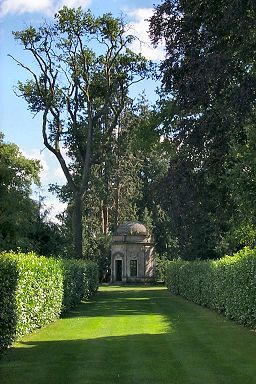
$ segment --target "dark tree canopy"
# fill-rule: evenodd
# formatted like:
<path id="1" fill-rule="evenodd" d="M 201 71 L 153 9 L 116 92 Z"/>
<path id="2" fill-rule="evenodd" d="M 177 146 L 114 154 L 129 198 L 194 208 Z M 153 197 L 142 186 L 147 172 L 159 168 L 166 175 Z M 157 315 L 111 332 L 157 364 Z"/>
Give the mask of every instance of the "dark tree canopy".
<path id="1" fill-rule="evenodd" d="M 159 40 L 164 39 L 166 50 L 166 58 L 161 65 L 161 70 L 164 89 L 173 96 L 178 107 L 179 118 L 173 126 L 174 132 L 179 136 L 181 140 L 188 136 L 203 153 L 205 145 L 220 147 L 222 141 L 223 147 L 232 136 L 243 139 L 242 126 L 250 114 L 255 101 L 255 89 L 256 85 L 255 72 L 255 18 L 256 6 L 254 2 L 241 0 L 235 3 L 231 1 L 204 1 L 165 1 L 155 9 L 155 13 L 151 20 L 151 38 L 156 45 Z"/>
<path id="2" fill-rule="evenodd" d="M 255 64 L 256 3 L 250 0 L 226 1 L 198 1 L 166 0 L 156 7 L 150 22 L 150 34 L 154 44 L 164 41 L 166 49 L 166 58 L 161 64 L 161 71 L 163 88 L 162 93 L 163 99 L 161 108 L 164 112 L 163 125 L 169 133 L 172 142 L 176 148 L 175 158 L 171 161 L 168 177 L 164 180 L 165 190 L 161 195 L 163 199 L 171 208 L 171 227 L 179 238 L 181 247 L 185 248 L 183 254 L 185 258 L 208 257 L 215 254 L 221 255 L 232 247 L 239 247 L 239 241 L 231 241 L 229 237 L 234 228 L 245 214 L 242 201 L 248 197 L 248 184 L 252 191 L 256 188 L 252 170 L 255 151 L 251 144 L 251 134 L 256 125 L 254 121 L 256 78 Z M 251 169 L 246 175 L 237 175 L 239 170 Z M 249 220 L 250 224 L 255 221 L 252 214 Z M 243 197 L 239 199 L 238 189 Z M 247 156 L 240 155 L 246 150 Z M 184 234 L 188 240 L 181 239 Z"/>

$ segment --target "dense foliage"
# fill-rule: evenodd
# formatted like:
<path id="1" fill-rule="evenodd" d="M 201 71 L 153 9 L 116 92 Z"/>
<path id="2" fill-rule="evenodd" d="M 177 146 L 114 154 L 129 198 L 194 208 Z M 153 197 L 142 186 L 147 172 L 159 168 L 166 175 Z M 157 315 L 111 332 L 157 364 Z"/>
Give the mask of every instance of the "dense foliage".
<path id="1" fill-rule="evenodd" d="M 83 205 L 83 247 L 86 257 L 98 261 L 100 268 L 100 276 L 104 281 L 110 265 L 110 255 L 111 235 L 120 223 L 131 220 L 138 220 L 144 222 L 148 229 L 156 233 L 158 250 L 166 251 L 165 239 L 168 235 L 165 230 L 163 212 L 154 199 L 153 190 L 155 184 L 167 173 L 169 158 L 169 144 L 160 140 L 161 133 L 158 129 L 158 113 L 150 106 L 142 94 L 140 99 L 131 105 L 126 105 L 115 132 L 109 139 L 108 145 L 103 146 L 99 152 L 97 161 L 92 167 L 90 184 Z M 70 203 L 70 191 L 67 184 L 61 188 L 52 186 L 64 203 Z M 68 228 L 71 223 L 71 214 L 68 208 L 65 217 L 65 222 Z"/>
<path id="2" fill-rule="evenodd" d="M 4 136 L 0 133 L 0 251 L 17 250 L 24 252 L 34 251 L 38 254 L 49 256 L 68 255 L 67 247 L 70 242 L 63 228 L 59 224 L 51 222 L 48 216 L 48 212 L 44 204 L 44 198 L 40 196 L 38 200 L 31 197 L 32 188 L 40 185 L 39 177 L 40 163 L 38 160 L 32 160 L 23 155 L 21 150 L 15 143 L 8 143 L 4 141 Z"/>
<path id="3" fill-rule="evenodd" d="M 33 240 L 31 235 L 34 230 L 34 225 L 37 220 L 38 214 L 38 208 L 36 204 L 30 197 L 32 182 L 39 183 L 39 174 L 40 166 L 38 161 L 27 159 L 21 152 L 17 145 L 4 142 L 4 137 L 0 132 L 0 250 L 16 249 L 18 247 L 29 249 L 32 244 Z"/>
<path id="4" fill-rule="evenodd" d="M 70 259 L 62 259 L 63 281 L 63 288 L 64 292 L 63 294 L 62 311 L 66 311 L 80 303 L 82 299 L 88 298 L 92 293 L 96 292 L 98 285 L 98 269 L 97 264 L 91 261 L 76 260 Z"/>
<path id="5" fill-rule="evenodd" d="M 4 233 L 2 248 L 10 249 L 12 244 L 24 244 L 44 255 L 60 253 L 66 257 L 82 257 L 98 261 L 101 281 L 106 281 L 109 275 L 111 235 L 119 223 L 128 220 L 141 220 L 155 233 L 157 251 L 160 255 L 159 264 L 164 265 L 164 259 L 216 259 L 227 253 L 233 253 L 247 245 L 256 246 L 256 210 L 254 200 L 256 189 L 255 102 L 256 70 L 255 63 L 256 8 L 254 2 L 250 1 L 164 0 L 156 8 L 150 22 L 150 34 L 153 44 L 165 43 L 166 56 L 160 65 L 159 77 L 162 81 L 158 102 L 152 108 L 143 97 L 137 102 L 128 98 L 131 85 L 151 75 L 154 71 L 149 61 L 129 49 L 134 37 L 128 34 L 124 21 L 109 14 L 97 17 L 80 9 L 64 8 L 56 14 L 52 25 L 43 24 L 38 28 L 30 27 L 13 35 L 34 58 L 35 65 L 30 68 L 15 58 L 13 59 L 32 76 L 32 80 L 18 84 L 18 90 L 32 112 L 42 114 L 43 143 L 57 158 L 68 182 L 63 188 L 51 187 L 68 206 L 60 227 L 33 219 L 31 236 L 22 241 L 15 241 L 16 234 L 22 234 L 25 215 L 9 220 L 8 214 L 11 204 L 7 197 L 0 206 L 6 209 L 0 219 L 9 229 L 8 236 Z M 14 216 L 23 211 L 24 207 L 18 207 Z M 12 230 L 21 219 L 22 224 Z M 70 158 L 66 160 L 64 149 Z"/>
<path id="6" fill-rule="evenodd" d="M 101 165 L 103 169 L 103 179 L 105 171 L 104 165 L 111 150 L 111 139 L 118 125 L 123 111 L 129 99 L 128 95 L 130 86 L 148 76 L 149 65 L 144 57 L 131 51 L 130 46 L 135 37 L 127 33 L 127 27 L 121 18 L 114 18 L 110 13 L 96 18 L 90 11 L 84 12 L 81 7 L 76 9 L 70 9 L 64 6 L 55 16 L 54 22 L 49 25 L 43 24 L 39 28 L 31 27 L 14 33 L 15 38 L 33 58 L 35 64 L 32 68 L 14 58 L 17 63 L 29 72 L 33 78 L 24 83 L 19 82 L 18 87 L 20 94 L 26 101 L 30 110 L 34 113 L 42 112 L 42 123 L 43 141 L 46 148 L 55 155 L 65 176 L 70 193 L 70 210 L 72 214 L 72 231 L 76 256 L 81 258 L 86 255 L 83 251 L 83 205 L 92 181 L 93 167 Z M 67 163 L 64 148 L 70 158 Z"/>
<path id="7" fill-rule="evenodd" d="M 255 245 L 255 205 L 252 200 L 255 190 L 255 163 L 256 153 L 253 139 L 255 130 L 255 94 L 256 78 L 255 55 L 256 9 L 255 2 L 240 0 L 236 2 L 230 1 L 200 1 L 166 0 L 156 7 L 150 26 L 150 32 L 153 43 L 164 42 L 166 50 L 166 59 L 161 62 L 162 99 L 158 109 L 162 115 L 162 129 L 169 137 L 174 149 L 170 162 L 169 172 L 159 185 L 157 193 L 161 205 L 170 218 L 169 230 L 178 242 L 179 254 L 184 259 L 221 257 L 224 253 L 239 249 L 247 244 Z"/>
<path id="8" fill-rule="evenodd" d="M 168 288 L 172 293 L 180 295 L 200 305 L 202 305 L 222 313 L 229 318 L 241 324 L 256 327 L 256 249 L 245 248 L 232 256 L 227 256 L 219 260 L 205 261 L 187 261 L 177 260 L 169 262 L 167 269 L 167 284 Z"/>
<path id="9" fill-rule="evenodd" d="M 62 311 L 67 310 L 76 305 L 82 300 L 97 290 L 97 266 L 91 262 L 73 260 L 65 261 L 59 260 L 52 258 L 38 257 L 33 253 L 24 254 L 22 253 L 2 253 L 0 256 L 0 305 L 1 309 L 0 326 L 0 349 L 6 348 L 15 339 L 31 331 L 36 328 L 41 327 L 52 321 L 58 317 Z"/>

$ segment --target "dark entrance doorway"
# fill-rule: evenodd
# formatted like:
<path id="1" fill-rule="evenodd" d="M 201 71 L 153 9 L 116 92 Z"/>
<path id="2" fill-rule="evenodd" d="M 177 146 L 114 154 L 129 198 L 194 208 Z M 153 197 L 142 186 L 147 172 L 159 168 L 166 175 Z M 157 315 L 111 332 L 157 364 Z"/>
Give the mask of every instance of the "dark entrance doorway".
<path id="1" fill-rule="evenodd" d="M 130 276 L 133 277 L 137 277 L 138 271 L 138 264 L 137 260 L 130 260 Z"/>
<path id="2" fill-rule="evenodd" d="M 122 281 L 122 260 L 116 260 L 115 263 L 116 277 L 116 281 Z"/>

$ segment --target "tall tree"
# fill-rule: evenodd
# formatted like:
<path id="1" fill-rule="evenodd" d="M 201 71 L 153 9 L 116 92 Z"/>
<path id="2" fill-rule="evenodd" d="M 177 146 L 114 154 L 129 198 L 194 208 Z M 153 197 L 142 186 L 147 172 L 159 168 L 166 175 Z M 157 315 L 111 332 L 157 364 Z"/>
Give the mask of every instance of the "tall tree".
<path id="1" fill-rule="evenodd" d="M 22 154 L 17 145 L 9 143 L 5 143 L 3 135 L 0 133 L 0 250 L 16 249 L 19 247 L 23 249 L 30 249 L 33 241 L 31 234 L 33 233 L 33 227 L 37 220 L 38 214 L 38 205 L 30 198 L 31 188 L 33 183 L 39 183 L 39 172 L 40 168 L 39 161 L 28 159 Z"/>
<path id="2" fill-rule="evenodd" d="M 166 0 L 156 7 L 151 22 L 150 30 L 152 41 L 156 44 L 163 39 L 166 47 L 166 58 L 161 64 L 163 91 L 170 99 L 163 103 L 167 115 L 164 120 L 164 124 L 169 130 L 172 141 L 176 148 L 176 155 L 170 165 L 169 175 L 165 184 L 171 188 L 165 192 L 169 197 L 168 204 L 179 207 L 186 218 L 186 225 L 177 215 L 171 216 L 181 234 L 183 229 L 187 234 L 187 240 L 180 239 L 181 245 L 187 247 L 187 258 L 189 249 L 194 249 L 192 257 L 216 255 L 229 247 L 225 242 L 225 236 L 230 230 L 232 216 L 238 205 L 229 183 L 232 179 L 227 177 L 238 159 L 234 159 L 234 148 L 247 143 L 248 139 L 247 131 L 248 121 L 252 122 L 252 117 L 255 106 L 256 73 L 255 63 L 256 3 L 249 0 L 230 1 L 203 1 Z M 181 180 L 181 184 L 175 186 L 174 179 Z"/>
<path id="3" fill-rule="evenodd" d="M 32 112 L 42 112 L 42 131 L 44 143 L 47 149 L 55 155 L 59 162 L 67 181 L 72 196 L 72 225 L 75 250 L 77 257 L 82 257 L 82 216 L 83 202 L 88 190 L 91 178 L 91 169 L 102 151 L 102 147 L 107 146 L 125 105 L 128 95 L 129 87 L 147 76 L 148 64 L 142 56 L 131 51 L 129 47 L 134 37 L 128 34 L 127 28 L 122 20 L 114 17 L 110 14 L 105 14 L 101 17 L 94 17 L 90 11 L 83 12 L 81 8 L 71 9 L 65 7 L 55 15 L 55 22 L 51 25 L 45 24 L 38 28 L 30 27 L 23 31 L 13 33 L 15 38 L 20 41 L 26 51 L 31 52 L 37 67 L 30 67 L 14 59 L 32 75 L 32 79 L 24 83 L 19 83 L 18 88 Z M 63 149 L 66 149 L 71 162 L 67 162 Z"/>
<path id="4" fill-rule="evenodd" d="M 101 153 L 97 161 L 92 165 L 90 185 L 84 203 L 84 250 L 88 257 L 102 261 L 105 269 L 109 262 L 111 234 L 116 230 L 118 224 L 130 220 L 142 220 L 149 229 L 153 230 L 157 237 L 157 248 L 162 250 L 168 248 L 167 234 L 164 227 L 165 219 L 159 204 L 157 207 L 154 195 L 154 185 L 167 173 L 170 146 L 168 141 L 160 141 L 162 132 L 159 128 L 158 114 L 148 104 L 146 100 L 143 98 L 136 103 L 128 103 L 122 113 L 117 126 L 110 139 L 107 146 L 101 147 Z M 70 196 L 65 185 L 61 190 L 62 196 L 67 203 Z"/>

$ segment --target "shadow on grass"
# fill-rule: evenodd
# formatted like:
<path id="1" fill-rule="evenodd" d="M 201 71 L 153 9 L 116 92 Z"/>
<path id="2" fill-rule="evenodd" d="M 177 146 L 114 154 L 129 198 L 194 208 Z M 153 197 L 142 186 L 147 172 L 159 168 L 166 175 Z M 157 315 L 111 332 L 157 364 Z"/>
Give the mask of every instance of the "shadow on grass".
<path id="1" fill-rule="evenodd" d="M 170 300 L 170 295 L 166 289 L 145 289 L 136 287 L 135 291 L 133 287 L 118 286 L 118 290 L 114 291 L 101 291 L 94 296 L 92 300 L 85 301 L 72 310 L 62 316 L 62 318 L 89 317 L 98 317 L 103 316 L 105 317 L 131 315 L 145 315 L 154 313 L 158 314 L 162 314 L 162 311 L 159 312 L 159 308 Z M 155 303 L 157 303 L 157 308 L 155 304 Z"/>
<path id="2" fill-rule="evenodd" d="M 88 340 L 47 341 L 23 342 L 23 348 L 12 349 L 0 370 L 1 378 L 1 384 L 85 384 L 113 384 L 117 383 L 128 384 L 193 384 L 253 384 L 256 371 L 253 359 L 248 360 L 235 358 L 231 354 L 224 356 L 222 351 L 219 355 L 214 351 L 209 352 L 206 347 L 201 346 L 201 351 L 197 346 L 193 347 L 190 343 L 183 340 L 179 340 L 173 334 L 151 335 L 140 335 L 135 335 L 101 338 Z"/>
<path id="3" fill-rule="evenodd" d="M 133 335 L 132 336 L 110 337 L 87 340 L 58 341 L 22 343 L 24 348 L 13 349 L 9 355 L 9 369 L 6 369 L 2 384 L 13 383 L 19 384 L 28 383 L 49 384 L 68 383 L 72 384 L 85 383 L 95 384 L 100 383 L 108 384 L 121 383 L 167 383 L 170 376 L 181 374 L 178 361 L 167 353 L 165 335 Z M 183 372 L 181 377 L 185 378 L 187 374 Z"/>
<path id="4" fill-rule="evenodd" d="M 93 317 L 104 320 L 102 316 L 113 319 L 114 324 L 120 324 L 118 317 L 126 317 L 121 321 L 134 322 L 128 315 L 139 315 L 132 334 L 101 337 L 100 333 L 94 339 L 89 332 L 83 340 L 79 334 L 75 340 L 44 341 L 36 340 L 37 335 L 33 336 L 33 341 L 24 341 L 7 353 L 0 364 L 0 384 L 113 384 L 117 383 L 128 384 L 254 384 L 256 375 L 255 361 L 256 357 L 256 339 L 252 333 L 203 308 L 191 304 L 180 298 L 171 296 L 165 289 L 118 289 L 117 291 L 105 290 L 97 294 L 93 300 L 83 303 L 75 310 L 63 317 L 76 328 L 76 322 L 84 324 L 94 323 Z M 144 319 L 149 319 L 151 315 L 160 315 L 166 326 L 157 333 L 144 328 L 144 333 L 140 332 L 141 314 Z"/>

